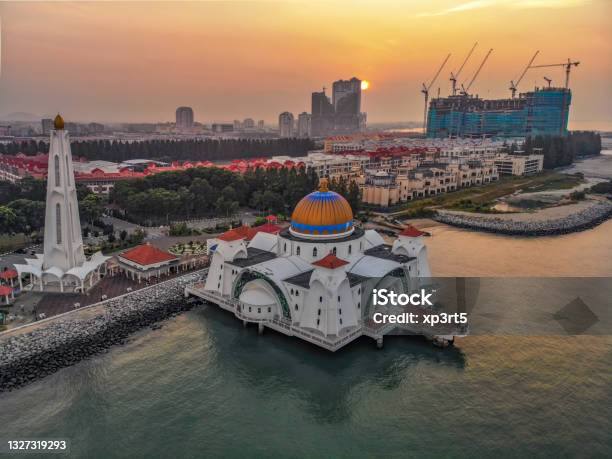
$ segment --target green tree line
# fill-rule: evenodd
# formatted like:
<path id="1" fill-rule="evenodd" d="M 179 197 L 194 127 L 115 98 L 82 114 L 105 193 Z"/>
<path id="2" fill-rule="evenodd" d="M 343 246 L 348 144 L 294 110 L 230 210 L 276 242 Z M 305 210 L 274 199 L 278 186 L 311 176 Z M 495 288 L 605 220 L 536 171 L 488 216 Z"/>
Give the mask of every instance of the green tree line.
<path id="1" fill-rule="evenodd" d="M 261 168 L 252 168 L 241 174 L 214 168 L 195 168 L 182 171 L 168 172 L 142 178 L 118 182 L 111 194 L 110 201 L 124 211 L 121 216 L 143 225 L 165 224 L 175 220 L 198 218 L 214 216 L 233 216 L 240 207 L 248 207 L 262 212 L 289 215 L 300 199 L 316 189 L 318 182 L 317 174 L 312 170 L 282 168 L 265 170 Z M 341 180 L 330 184 L 350 202 L 355 212 L 360 208 L 360 197 L 358 185 Z"/>
<path id="2" fill-rule="evenodd" d="M 35 179 L 31 177 L 27 177 L 15 183 L 0 180 L 0 234 L 7 234 L 24 233 L 28 235 L 39 231 L 44 227 L 46 192 L 46 180 Z M 77 185 L 77 195 L 79 202 L 79 209 L 81 218 L 88 222 L 92 222 L 100 217 L 103 211 L 104 203 L 101 198 L 91 193 L 89 189 L 81 185 Z"/>
<path id="3" fill-rule="evenodd" d="M 571 165 L 577 157 L 601 154 L 601 137 L 599 133 L 588 131 L 573 131 L 564 136 L 543 136 L 527 137 L 522 145 L 521 149 L 527 154 L 538 152 L 534 149 L 541 149 L 544 156 L 544 169 L 551 169 Z"/>
<path id="4" fill-rule="evenodd" d="M 73 157 L 81 157 L 91 160 L 102 160 L 120 162 L 131 159 L 157 159 L 163 161 L 185 160 L 200 161 L 228 160 L 244 158 L 267 157 L 273 155 L 302 156 L 315 147 L 311 139 L 283 138 L 281 139 L 203 139 L 181 140 L 150 140 L 131 142 L 116 140 L 101 140 L 73 141 L 71 145 Z M 27 155 L 34 155 L 40 152 L 44 153 L 48 152 L 49 144 L 44 141 L 29 141 L 0 144 L 0 154 L 9 154 L 14 155 L 21 152 Z"/>

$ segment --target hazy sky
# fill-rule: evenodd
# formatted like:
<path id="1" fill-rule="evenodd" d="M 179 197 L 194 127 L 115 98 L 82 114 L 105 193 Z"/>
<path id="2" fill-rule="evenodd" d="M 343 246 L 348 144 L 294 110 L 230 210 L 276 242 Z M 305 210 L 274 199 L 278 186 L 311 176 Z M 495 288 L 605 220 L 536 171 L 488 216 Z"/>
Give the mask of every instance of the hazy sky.
<path id="1" fill-rule="evenodd" d="M 249 117 L 275 122 L 279 113 L 286 110 L 296 113 L 310 110 L 310 93 L 340 78 L 358 77 L 372 82 L 362 101 L 369 121 L 421 120 L 423 107 L 420 83 L 431 78 L 448 52 L 454 54 L 431 92 L 449 93 L 449 71 L 457 68 L 475 40 L 480 44 L 459 80 L 470 78 L 489 47 L 495 49 L 471 91 L 486 97 L 507 97 L 509 81 L 516 78 L 537 48 L 541 51 L 536 63 L 559 63 L 570 57 L 582 63 L 572 71 L 571 82 L 574 98 L 571 114 L 573 127 L 612 125 L 612 0 L 446 0 L 308 1 L 194 2 L 0 2 L 2 37 L 0 88 L 0 115 L 17 111 L 48 115 L 60 111 L 70 120 L 129 121 L 173 121 L 175 107 L 188 104 L 194 108 L 196 120 L 204 122 Z M 553 77 L 553 83 L 563 84 L 564 73 L 562 67 L 529 71 L 519 89 L 525 90 L 544 83 L 543 76 Z"/>

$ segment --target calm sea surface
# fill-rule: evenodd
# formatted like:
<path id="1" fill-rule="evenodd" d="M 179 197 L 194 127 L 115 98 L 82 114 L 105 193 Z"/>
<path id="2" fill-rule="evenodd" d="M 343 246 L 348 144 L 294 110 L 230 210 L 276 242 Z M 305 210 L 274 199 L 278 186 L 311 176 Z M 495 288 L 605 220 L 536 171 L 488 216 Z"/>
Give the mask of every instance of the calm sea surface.
<path id="1" fill-rule="evenodd" d="M 69 439 L 72 457 L 102 458 L 215 457 L 519 457 L 612 457 L 612 337 L 470 337 L 460 340 L 454 349 L 438 350 L 419 338 L 387 337 L 381 351 L 366 337 L 334 355 L 269 331 L 259 337 L 254 326 L 244 329 L 231 315 L 211 306 L 193 311 L 166 322 L 161 330 L 139 332 L 129 343 L 10 394 L 0 395 L 0 438 L 44 437 Z M 524 239 L 473 233 L 442 226 L 434 227 L 428 243 L 434 276 L 612 276 L 612 220 L 590 231 L 559 237 Z"/>

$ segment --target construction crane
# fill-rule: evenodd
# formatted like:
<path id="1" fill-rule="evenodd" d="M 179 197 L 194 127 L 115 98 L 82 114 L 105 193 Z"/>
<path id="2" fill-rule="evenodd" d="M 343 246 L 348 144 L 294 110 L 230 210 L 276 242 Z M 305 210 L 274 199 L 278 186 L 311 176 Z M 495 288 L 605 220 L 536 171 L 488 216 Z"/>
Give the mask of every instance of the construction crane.
<path id="1" fill-rule="evenodd" d="M 451 72 L 451 75 L 450 80 L 452 83 L 452 96 L 456 95 L 457 88 L 456 87 L 457 80 L 461 73 L 464 67 L 471 56 L 476 47 L 478 43 L 479 42 L 475 42 L 462 64 L 456 73 Z"/>
<path id="2" fill-rule="evenodd" d="M 553 64 L 541 65 L 532 66 L 529 68 L 537 68 L 560 67 L 565 67 L 566 76 L 565 83 L 565 88 L 568 89 L 569 87 L 569 82 L 571 67 L 574 66 L 578 66 L 580 62 L 578 61 L 572 61 L 568 58 L 566 63 Z"/>
<path id="3" fill-rule="evenodd" d="M 552 87 L 551 86 L 552 79 L 548 78 L 545 75 L 543 78 L 548 84 L 548 88 Z"/>
<path id="4" fill-rule="evenodd" d="M 511 79 L 510 84 L 511 98 L 514 99 L 516 94 L 517 88 L 517 87 L 520 83 L 525 75 L 528 69 L 531 68 L 531 65 L 534 61 L 539 52 L 539 50 L 535 52 L 535 53 L 527 65 L 524 69 L 522 73 L 519 77 L 516 83 L 512 80 Z"/>
<path id="5" fill-rule="evenodd" d="M 466 88 L 463 84 L 461 85 L 462 89 L 461 94 L 466 95 L 467 95 L 469 90 L 479 74 L 484 65 L 488 59 L 493 50 L 491 47 L 487 53 L 477 70 L 469 83 Z"/>
<path id="6" fill-rule="evenodd" d="M 423 128 L 423 132 L 426 133 L 427 121 L 427 114 L 429 94 L 429 90 L 433 84 L 434 84 L 438 77 L 451 55 L 450 53 L 449 53 L 436 73 L 428 85 L 422 82 L 422 87 L 421 91 L 424 95 L 424 115 Z"/>

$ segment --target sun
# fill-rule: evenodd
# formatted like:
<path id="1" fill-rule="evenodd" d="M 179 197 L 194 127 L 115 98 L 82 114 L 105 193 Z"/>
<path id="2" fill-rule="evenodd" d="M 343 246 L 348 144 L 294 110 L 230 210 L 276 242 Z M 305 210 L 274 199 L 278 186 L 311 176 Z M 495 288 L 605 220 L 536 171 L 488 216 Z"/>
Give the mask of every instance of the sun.
<path id="1" fill-rule="evenodd" d="M 361 90 L 367 90 L 369 88 L 370 84 L 370 82 L 366 80 L 362 80 L 361 83 Z"/>

